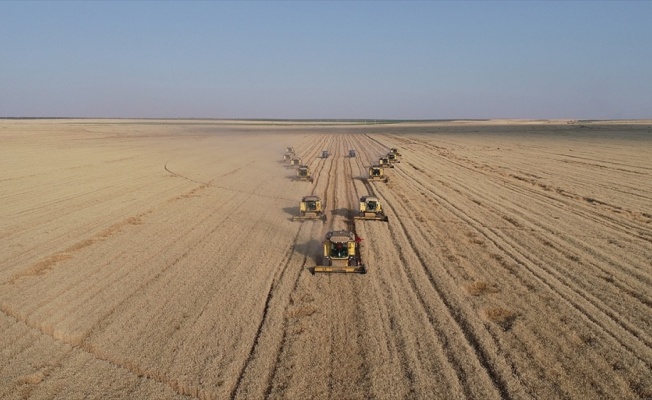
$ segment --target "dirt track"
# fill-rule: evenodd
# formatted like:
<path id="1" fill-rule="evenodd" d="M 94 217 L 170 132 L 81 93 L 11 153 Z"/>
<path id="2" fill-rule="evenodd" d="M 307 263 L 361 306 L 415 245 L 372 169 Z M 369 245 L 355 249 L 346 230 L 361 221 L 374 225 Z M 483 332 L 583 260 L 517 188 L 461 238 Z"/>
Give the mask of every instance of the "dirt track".
<path id="1" fill-rule="evenodd" d="M 250 124 L 203 121 L 0 121 L 0 398 L 264 398 L 539 398 L 652 398 L 652 123 L 455 123 L 363 125 Z M 355 221 L 368 274 L 312 275 L 306 270 L 320 260 L 320 242 L 328 230 L 350 228 L 349 216 L 359 197 L 371 192 L 383 201 L 390 222 Z M 391 147 L 400 148 L 403 161 L 388 172 L 390 183 L 364 183 L 366 167 Z M 292 222 L 302 195 L 317 194 L 325 200 L 329 221 Z M 293 181 L 294 170 L 279 161 L 288 144 L 313 168 L 315 184 Z M 352 147 L 360 157 L 345 157 Z M 333 157 L 317 158 L 327 148 Z"/>

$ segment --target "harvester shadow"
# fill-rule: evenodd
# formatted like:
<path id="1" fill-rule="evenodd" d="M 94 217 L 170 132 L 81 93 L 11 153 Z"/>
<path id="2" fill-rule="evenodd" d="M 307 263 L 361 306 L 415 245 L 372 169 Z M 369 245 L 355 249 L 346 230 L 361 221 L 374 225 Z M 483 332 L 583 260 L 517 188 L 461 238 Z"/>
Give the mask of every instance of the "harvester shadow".
<path id="1" fill-rule="evenodd" d="M 305 243 L 297 243 L 294 248 L 295 252 L 305 256 L 306 258 L 306 263 L 310 268 L 318 264 L 321 260 L 321 251 L 320 253 L 321 246 L 321 242 L 312 238 L 311 240 Z"/>
<path id="2" fill-rule="evenodd" d="M 290 220 L 294 217 L 299 216 L 299 207 L 295 207 L 283 207 L 282 210 L 286 213 L 290 215 Z"/>
<path id="3" fill-rule="evenodd" d="M 346 208 L 338 208 L 340 209 L 335 209 L 331 210 L 332 215 L 333 217 L 338 216 L 344 217 L 347 218 L 351 218 L 352 213 L 350 209 Z"/>

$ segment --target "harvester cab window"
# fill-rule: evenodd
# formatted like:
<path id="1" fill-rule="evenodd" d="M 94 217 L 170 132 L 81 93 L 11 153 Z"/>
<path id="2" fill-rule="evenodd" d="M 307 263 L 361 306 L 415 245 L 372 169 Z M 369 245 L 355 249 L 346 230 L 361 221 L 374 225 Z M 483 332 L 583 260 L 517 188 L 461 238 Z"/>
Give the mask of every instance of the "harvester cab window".
<path id="1" fill-rule="evenodd" d="M 367 204 L 367 209 L 370 211 L 375 211 L 377 207 L 377 202 L 375 201 L 368 201 Z"/>
<path id="2" fill-rule="evenodd" d="M 376 168 L 374 169 L 372 169 L 372 175 L 375 176 L 379 176 L 380 174 L 380 170 Z"/>
<path id="3" fill-rule="evenodd" d="M 306 204 L 307 210 L 311 211 L 315 211 L 317 209 L 316 202 L 314 201 L 307 201 Z"/>
<path id="4" fill-rule="evenodd" d="M 302 176 L 306 176 L 307 172 L 307 170 L 302 168 L 303 169 L 299 169 L 299 174 Z"/>
<path id="5" fill-rule="evenodd" d="M 332 243 L 331 246 L 331 254 L 330 256 L 334 258 L 345 258 L 348 256 L 347 247 L 346 243 L 340 243 L 342 242 L 338 243 Z"/>

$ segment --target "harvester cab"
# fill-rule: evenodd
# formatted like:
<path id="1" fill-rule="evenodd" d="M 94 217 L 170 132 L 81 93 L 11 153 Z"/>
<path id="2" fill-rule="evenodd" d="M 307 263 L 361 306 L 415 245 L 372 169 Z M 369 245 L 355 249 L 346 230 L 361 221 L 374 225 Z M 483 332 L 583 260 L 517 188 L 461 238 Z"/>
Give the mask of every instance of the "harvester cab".
<path id="1" fill-rule="evenodd" d="M 365 220 L 375 220 L 387 222 L 388 218 L 384 213 L 380 200 L 374 196 L 363 196 L 360 200 L 359 207 L 359 211 L 358 215 L 354 216 L 354 219 Z"/>
<path id="2" fill-rule="evenodd" d="M 380 165 L 372 165 L 369 169 L 369 176 L 368 180 L 371 181 L 379 181 L 388 182 L 389 178 L 385 175 L 384 171 L 384 167 Z"/>
<path id="3" fill-rule="evenodd" d="M 320 219 L 325 222 L 327 218 L 324 212 L 323 208 L 323 204 L 318 196 L 304 196 L 300 203 L 300 215 L 291 217 L 293 221 L 301 220 Z"/>
<path id="4" fill-rule="evenodd" d="M 325 159 L 329 157 L 329 155 L 330 155 L 328 150 L 323 150 L 322 153 L 321 158 Z"/>
<path id="5" fill-rule="evenodd" d="M 349 157 L 356 157 L 356 151 L 352 149 L 348 152 Z"/>
<path id="6" fill-rule="evenodd" d="M 301 158 L 295 157 L 291 159 L 291 165 L 296 166 L 298 166 L 302 164 L 302 162 Z"/>
<path id="7" fill-rule="evenodd" d="M 301 165 L 297 168 L 296 173 L 297 179 L 306 181 L 313 182 L 313 178 L 311 174 L 310 168 L 306 165 Z"/>
<path id="8" fill-rule="evenodd" d="M 342 230 L 338 231 L 331 231 L 327 233 L 323 242 L 323 250 L 322 265 L 316 266 L 312 269 L 313 273 L 319 272 L 338 273 L 361 273 L 363 274 L 367 272 L 366 266 L 362 262 L 360 255 L 360 245 L 359 240 L 353 232 Z"/>

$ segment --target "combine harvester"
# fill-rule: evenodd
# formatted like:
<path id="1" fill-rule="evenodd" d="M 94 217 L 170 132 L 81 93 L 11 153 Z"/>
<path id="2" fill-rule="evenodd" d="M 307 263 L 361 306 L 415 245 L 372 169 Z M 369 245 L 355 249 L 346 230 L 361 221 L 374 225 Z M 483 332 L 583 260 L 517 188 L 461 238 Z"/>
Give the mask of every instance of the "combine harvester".
<path id="1" fill-rule="evenodd" d="M 400 163 L 400 161 L 397 155 L 397 154 L 392 153 L 388 153 L 386 157 L 389 161 L 391 163 L 391 167 L 394 168 L 394 163 Z"/>
<path id="2" fill-rule="evenodd" d="M 327 217 L 323 210 L 324 208 L 320 199 L 318 196 L 304 196 L 300 203 L 300 216 L 293 216 L 292 219 L 294 221 L 313 220 L 320 219 L 325 222 L 327 219 Z"/>
<path id="3" fill-rule="evenodd" d="M 314 180 L 311 174 L 310 168 L 306 165 L 299 165 L 299 166 L 296 171 L 297 180 L 303 181 L 314 182 Z"/>
<path id="4" fill-rule="evenodd" d="M 343 230 L 331 231 L 326 234 L 323 244 L 323 253 L 322 264 L 312 268 L 312 273 L 322 272 L 331 273 L 359 273 L 364 274 L 367 272 L 367 268 L 362 262 L 360 255 L 360 243 L 361 239 L 356 237 L 355 233 Z"/>
<path id="5" fill-rule="evenodd" d="M 300 166 L 302 163 L 302 159 L 298 157 L 293 157 L 290 162 L 292 166 Z"/>
<path id="6" fill-rule="evenodd" d="M 351 158 L 356 157 L 356 155 L 357 155 L 355 150 L 351 149 L 350 151 L 349 149 L 348 156 Z"/>
<path id="7" fill-rule="evenodd" d="M 394 168 L 394 165 L 392 164 L 387 156 L 379 158 L 379 165 L 385 167 L 390 168 Z"/>
<path id="8" fill-rule="evenodd" d="M 398 149 L 396 148 L 390 148 L 389 153 L 390 154 L 394 154 L 399 157 L 403 155 L 398 151 Z"/>
<path id="9" fill-rule="evenodd" d="M 284 161 L 289 161 L 293 158 L 295 157 L 295 152 L 293 147 L 287 147 L 284 155 L 283 158 Z"/>
<path id="10" fill-rule="evenodd" d="M 359 209 L 358 215 L 354 216 L 354 220 L 374 220 L 388 222 L 388 217 L 384 213 L 381 203 L 377 197 L 373 196 L 365 196 L 360 198 Z"/>
<path id="11" fill-rule="evenodd" d="M 321 158 L 325 159 L 329 157 L 330 154 L 328 150 L 323 150 L 321 156 Z"/>
<path id="12" fill-rule="evenodd" d="M 366 181 L 381 181 L 386 183 L 389 179 L 385 174 L 383 166 L 379 165 L 373 165 L 368 169 L 369 175 L 369 176 Z"/>

